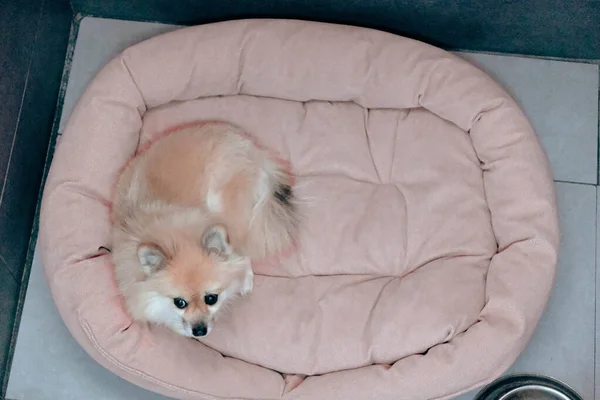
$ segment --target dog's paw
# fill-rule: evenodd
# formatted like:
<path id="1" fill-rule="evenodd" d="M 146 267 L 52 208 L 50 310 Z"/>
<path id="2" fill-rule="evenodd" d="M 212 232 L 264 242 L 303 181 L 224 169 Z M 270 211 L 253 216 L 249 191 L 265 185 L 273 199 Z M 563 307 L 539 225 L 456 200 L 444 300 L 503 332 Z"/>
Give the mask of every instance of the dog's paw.
<path id="1" fill-rule="evenodd" d="M 246 295 L 252 292 L 253 288 L 253 279 L 254 275 L 252 271 L 250 270 L 246 275 L 243 283 L 242 290 L 241 292 L 242 296 Z"/>

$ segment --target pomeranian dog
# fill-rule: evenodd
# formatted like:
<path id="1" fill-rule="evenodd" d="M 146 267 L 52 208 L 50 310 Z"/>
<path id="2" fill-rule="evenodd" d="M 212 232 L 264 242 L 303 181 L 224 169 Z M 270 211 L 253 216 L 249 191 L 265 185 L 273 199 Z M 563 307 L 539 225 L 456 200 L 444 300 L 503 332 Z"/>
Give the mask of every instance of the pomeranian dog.
<path id="1" fill-rule="evenodd" d="M 294 180 L 286 164 L 259 147 L 238 127 L 223 122 L 208 122 L 181 128 L 167 134 L 142 151 L 125 166 L 118 179 L 112 205 L 112 240 L 111 251 L 117 280 L 128 310 L 135 320 L 163 325 L 182 335 L 190 337 L 204 336 L 210 332 L 216 314 L 229 300 L 251 292 L 253 284 L 252 260 L 279 253 L 293 246 L 297 228 L 297 217 L 293 190 Z"/>

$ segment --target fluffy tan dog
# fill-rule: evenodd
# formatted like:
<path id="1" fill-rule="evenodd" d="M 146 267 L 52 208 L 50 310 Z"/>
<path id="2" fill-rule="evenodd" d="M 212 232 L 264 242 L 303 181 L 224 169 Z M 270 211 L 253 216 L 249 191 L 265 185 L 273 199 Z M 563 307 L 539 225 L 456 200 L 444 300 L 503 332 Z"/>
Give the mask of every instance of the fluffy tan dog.
<path id="1" fill-rule="evenodd" d="M 283 162 L 257 146 L 240 128 L 224 123 L 212 122 L 185 127 L 171 132 L 154 143 L 130 162 L 119 177 L 115 192 L 112 211 L 113 231 L 111 251 L 119 285 L 129 310 L 135 319 L 164 325 L 185 336 L 204 336 L 210 331 L 215 314 L 229 299 L 251 292 L 253 276 L 250 261 L 283 251 L 293 245 L 297 227 L 293 190 L 293 178 Z"/>

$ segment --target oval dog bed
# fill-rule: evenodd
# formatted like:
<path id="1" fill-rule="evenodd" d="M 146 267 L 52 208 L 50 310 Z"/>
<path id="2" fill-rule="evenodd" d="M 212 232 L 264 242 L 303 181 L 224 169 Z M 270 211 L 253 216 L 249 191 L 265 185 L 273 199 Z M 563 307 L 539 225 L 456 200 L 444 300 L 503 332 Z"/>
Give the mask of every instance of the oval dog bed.
<path id="1" fill-rule="evenodd" d="M 488 76 L 458 57 L 426 44 L 374 30 L 301 21 L 247 20 L 184 28 L 132 46 L 106 65 L 82 95 L 58 143 L 44 194 L 40 225 L 40 249 L 47 278 L 59 311 L 73 336 L 97 362 L 129 381 L 171 397 L 186 399 L 307 399 L 381 400 L 447 398 L 495 379 L 515 360 L 530 338 L 550 295 L 557 258 L 558 234 L 554 188 L 548 162 L 529 123 L 511 97 Z M 119 295 L 109 257 L 97 251 L 109 243 L 111 190 L 120 168 L 145 143 L 171 127 L 200 120 L 225 120 L 240 126 L 291 163 L 298 180 L 298 195 L 304 199 L 299 248 L 284 261 L 257 263 L 254 293 L 236 303 L 202 342 L 178 336 L 163 328 L 132 323 Z"/>

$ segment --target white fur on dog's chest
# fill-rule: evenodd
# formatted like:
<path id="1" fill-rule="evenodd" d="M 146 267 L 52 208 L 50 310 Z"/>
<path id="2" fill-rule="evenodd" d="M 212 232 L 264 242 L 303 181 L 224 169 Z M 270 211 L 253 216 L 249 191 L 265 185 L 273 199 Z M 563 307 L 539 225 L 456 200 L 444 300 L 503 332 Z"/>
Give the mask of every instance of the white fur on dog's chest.
<path id="1" fill-rule="evenodd" d="M 207 194 L 206 199 L 207 209 L 208 207 L 209 212 L 214 213 L 218 213 L 222 212 L 223 206 L 221 193 L 213 190 L 214 189 L 210 189 Z"/>

